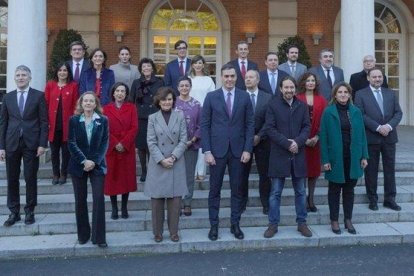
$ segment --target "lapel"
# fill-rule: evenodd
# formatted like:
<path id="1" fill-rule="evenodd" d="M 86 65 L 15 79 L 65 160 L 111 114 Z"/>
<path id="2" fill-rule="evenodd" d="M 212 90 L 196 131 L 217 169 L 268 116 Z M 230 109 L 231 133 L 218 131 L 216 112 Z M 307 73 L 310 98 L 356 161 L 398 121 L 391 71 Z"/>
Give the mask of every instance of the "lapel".
<path id="1" fill-rule="evenodd" d="M 380 108 L 373 91 L 372 91 L 370 87 L 368 87 L 368 97 L 372 100 L 370 101 L 375 103 L 376 109 L 378 113 L 381 117 L 384 117 L 382 113 Z M 381 90 L 383 98 L 383 103 L 385 103 L 384 93 L 385 95 L 383 88 L 381 88 Z M 384 105 L 384 115 L 385 113 L 385 104 Z"/>
<path id="2" fill-rule="evenodd" d="M 100 139 L 96 139 L 96 135 L 98 135 L 98 128 L 99 130 L 101 123 L 102 125 L 101 117 L 100 118 L 96 118 L 93 122 L 94 125 L 92 129 L 91 141 L 91 145 L 94 141 L 98 141 Z M 103 115 L 98 115 L 101 116 L 102 116 Z M 86 129 L 85 132 L 86 134 Z M 85 125 L 84 126 L 85 128 Z"/>
<path id="3" fill-rule="evenodd" d="M 243 96 L 239 94 L 244 92 L 238 91 L 238 89 L 235 89 L 234 94 L 234 100 L 233 104 L 232 113 L 231 119 L 233 119 L 236 113 L 237 109 L 239 107 L 240 97 Z"/>
<path id="4" fill-rule="evenodd" d="M 10 111 L 8 112 L 16 112 L 16 115 L 17 113 L 19 117 L 21 117 L 18 106 L 17 95 L 17 90 L 13 90 L 15 91 L 10 92 L 10 98 L 11 96 L 10 103 Z"/>
<path id="5" fill-rule="evenodd" d="M 171 115 L 169 121 L 169 126 L 167 126 L 167 125 L 164 118 L 162 114 L 162 112 L 161 110 L 157 112 L 156 119 L 159 125 L 168 138 L 172 141 L 174 141 L 174 139 L 173 139 L 170 127 L 174 124 L 173 121 L 174 118 L 176 121 L 176 116 L 173 115 L 175 115 L 174 112 L 171 112 Z"/>
<path id="6" fill-rule="evenodd" d="M 324 70 L 323 70 L 321 65 L 319 65 L 318 68 L 319 76 L 321 80 L 323 79 L 324 81 L 328 81 L 327 80 Z"/>
<path id="7" fill-rule="evenodd" d="M 33 96 L 33 94 L 31 90 L 33 89 L 29 88 L 27 94 L 28 92 L 27 96 L 23 111 L 23 116 L 21 117 L 24 117 L 25 113 L 26 115 L 28 109 L 32 106 L 32 102 L 34 101 Z M 16 98 L 16 103 L 17 101 L 17 96 Z"/>
<path id="8" fill-rule="evenodd" d="M 256 104 L 255 114 L 260 111 L 265 104 L 264 94 L 262 94 L 266 92 L 258 91 L 258 94 Z"/>
<path id="9" fill-rule="evenodd" d="M 270 80 L 269 79 L 267 70 L 265 71 L 264 71 L 262 76 L 261 79 L 263 79 L 263 83 L 265 87 L 264 86 L 264 90 L 269 91 L 271 91 L 271 94 L 274 95 L 270 84 Z"/>
<path id="10" fill-rule="evenodd" d="M 119 110 L 118 109 L 115 104 L 116 103 L 112 103 L 110 104 L 111 108 L 110 107 L 109 111 L 114 117 L 118 122 L 118 124 L 123 124 L 122 115 L 123 112 L 125 111 L 124 106 L 125 103 L 123 104 Z"/>

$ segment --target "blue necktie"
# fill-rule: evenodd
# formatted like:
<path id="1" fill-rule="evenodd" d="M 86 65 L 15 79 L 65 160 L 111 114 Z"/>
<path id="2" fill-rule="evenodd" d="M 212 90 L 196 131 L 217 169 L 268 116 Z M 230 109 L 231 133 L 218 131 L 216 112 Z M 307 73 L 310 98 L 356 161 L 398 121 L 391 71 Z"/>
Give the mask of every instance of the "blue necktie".
<path id="1" fill-rule="evenodd" d="M 271 73 L 271 85 L 272 93 L 275 94 L 276 86 L 275 73 Z"/>

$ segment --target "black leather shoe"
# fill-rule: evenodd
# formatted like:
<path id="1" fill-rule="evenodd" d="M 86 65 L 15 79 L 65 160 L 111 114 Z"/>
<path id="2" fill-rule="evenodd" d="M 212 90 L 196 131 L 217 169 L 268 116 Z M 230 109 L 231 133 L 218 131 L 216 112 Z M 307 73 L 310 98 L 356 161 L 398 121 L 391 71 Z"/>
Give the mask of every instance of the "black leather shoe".
<path id="1" fill-rule="evenodd" d="M 6 227 L 9 227 L 13 225 L 17 222 L 21 220 L 21 218 L 20 214 L 16 213 L 11 213 L 8 218 L 4 223 L 5 228 Z"/>
<path id="2" fill-rule="evenodd" d="M 140 182 L 145 182 L 146 180 L 146 175 L 141 175 L 140 180 Z"/>
<path id="3" fill-rule="evenodd" d="M 53 176 L 52 183 L 54 185 L 60 184 L 59 183 L 59 176 Z"/>
<path id="4" fill-rule="evenodd" d="M 34 212 L 30 211 L 28 212 L 26 212 L 25 218 L 25 222 L 23 222 L 27 225 L 29 225 L 35 223 L 35 221 Z"/>
<path id="5" fill-rule="evenodd" d="M 346 230 L 347 228 L 348 233 L 355 235 L 356 233 L 356 232 L 355 228 L 354 228 L 352 223 L 350 219 L 346 220 L 348 219 L 344 220 L 344 226 Z"/>
<path id="6" fill-rule="evenodd" d="M 401 208 L 398 204 L 393 201 L 391 202 L 384 202 L 383 205 L 385 207 L 396 211 L 400 211 L 401 209 Z"/>
<path id="7" fill-rule="evenodd" d="M 121 218 L 126 219 L 130 216 L 129 215 L 127 209 L 122 209 L 121 212 Z"/>
<path id="8" fill-rule="evenodd" d="M 212 241 L 216 241 L 218 238 L 218 225 L 213 225 L 213 227 L 212 225 L 208 234 L 208 238 Z"/>
<path id="9" fill-rule="evenodd" d="M 87 240 L 78 240 L 78 243 L 81 245 L 86 244 L 88 242 L 88 238 Z"/>
<path id="10" fill-rule="evenodd" d="M 231 225 L 231 229 L 230 227 L 231 232 L 235 237 L 236 238 L 242 240 L 240 239 L 244 239 L 244 234 L 240 228 L 238 223 L 236 224 Z"/>
<path id="11" fill-rule="evenodd" d="M 340 229 L 338 221 L 331 221 L 331 228 L 332 232 L 338 235 L 342 234 L 341 233 L 341 229 Z"/>
<path id="12" fill-rule="evenodd" d="M 372 211 L 377 211 L 378 210 L 378 206 L 376 202 L 371 202 L 369 205 L 369 209 L 374 210 Z"/>
<path id="13" fill-rule="evenodd" d="M 61 175 L 63 176 L 60 176 L 58 183 L 61 185 L 65 184 L 67 181 L 67 176 L 65 175 Z"/>
<path id="14" fill-rule="evenodd" d="M 112 209 L 111 218 L 111 219 L 116 220 L 119 218 L 118 211 L 119 210 L 116 210 Z"/>
<path id="15" fill-rule="evenodd" d="M 97 246 L 101 248 L 105 248 L 109 246 L 108 245 L 105 241 L 105 243 L 98 243 Z"/>

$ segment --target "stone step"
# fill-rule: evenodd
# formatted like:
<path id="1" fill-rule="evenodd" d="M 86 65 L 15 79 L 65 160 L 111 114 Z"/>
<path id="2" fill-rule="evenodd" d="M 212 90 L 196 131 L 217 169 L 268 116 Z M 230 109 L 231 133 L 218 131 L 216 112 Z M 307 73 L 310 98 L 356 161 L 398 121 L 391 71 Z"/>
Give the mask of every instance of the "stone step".
<path id="1" fill-rule="evenodd" d="M 395 168 L 397 172 L 402 171 L 414 171 L 414 163 L 411 157 L 410 159 L 404 158 L 398 158 L 398 155 L 397 157 L 396 164 L 396 168 Z M 51 179 L 53 175 L 52 170 L 51 162 L 50 162 L 43 164 L 39 167 L 38 176 L 39 179 Z M 0 164 L 0 180 L 2 180 L 6 179 L 6 170 L 4 162 L 2 163 L 4 164 Z M 139 162 L 137 162 L 136 167 L 136 171 L 138 176 L 141 176 L 141 167 Z M 255 162 L 253 162 L 251 172 L 253 174 L 257 174 L 257 168 Z M 382 171 L 382 164 L 380 164 L 380 171 Z M 22 179 L 23 177 L 23 172 L 22 170 L 21 177 Z M 207 172 L 208 174 L 209 170 L 207 167 Z"/>
<path id="2" fill-rule="evenodd" d="M 35 215 L 36 223 L 32 225 L 24 225 L 23 220 L 10 227 L 0 227 L 0 237 L 5 236 L 22 236 L 50 235 L 76 233 L 76 228 L 75 213 L 40 214 L 40 213 Z M 409 203 L 401 203 L 402 210 L 398 212 L 379 206 L 379 210 L 375 212 L 368 209 L 367 204 L 354 204 L 353 223 L 376 223 L 399 222 L 414 222 L 414 202 Z M 152 231 L 151 214 L 151 210 L 145 211 L 129 211 L 129 219 L 124 219 L 112 220 L 110 211 L 106 213 L 106 232 L 113 232 L 142 231 Z M 194 209 L 191 217 L 181 216 L 180 221 L 180 229 L 190 229 L 207 228 L 210 226 L 208 218 L 208 209 Z M 268 215 L 263 215 L 261 207 L 249 207 L 242 215 L 240 223 L 241 227 L 265 227 L 268 223 Z M 319 205 L 317 213 L 308 213 L 307 223 L 310 225 L 329 225 L 329 209 L 327 205 Z M 294 206 L 281 206 L 281 226 L 292 226 L 296 225 L 296 215 Z M 230 227 L 230 208 L 222 208 L 220 211 L 220 227 L 225 228 Z M 3 214 L 0 219 L 1 224 L 9 217 Z M 343 217 L 341 213 L 339 221 L 343 223 Z M 164 229 L 168 229 L 166 222 Z"/>
<path id="3" fill-rule="evenodd" d="M 51 185 L 51 179 L 38 179 L 38 195 L 57 194 L 66 194 L 73 193 L 73 188 L 72 183 L 69 177 L 66 184 L 62 185 Z M 396 172 L 396 181 L 397 185 L 409 185 L 414 183 L 414 171 L 408 171 L 404 172 Z M 209 175 L 202 181 L 196 181 L 195 184 L 194 190 L 209 190 Z M 249 178 L 249 188 L 254 189 L 259 189 L 259 176 L 256 174 L 251 174 Z M 0 196 L 4 196 L 7 195 L 7 180 L 0 180 Z M 328 187 L 328 181 L 324 180 L 323 175 L 317 179 L 317 187 Z M 229 176 L 225 174 L 223 184 L 223 189 L 230 189 Z M 137 177 L 138 191 L 140 192 L 144 191 L 145 183 L 139 182 L 139 177 Z M 381 171 L 378 176 L 378 185 L 382 186 L 384 181 L 383 173 Z M 20 191 L 23 196 L 26 192 L 25 185 L 25 181 L 21 179 L 21 186 Z M 366 185 L 363 177 L 358 180 L 357 186 L 361 186 Z M 288 187 L 291 187 L 291 179 L 287 177 L 285 185 Z"/>
<path id="4" fill-rule="evenodd" d="M 73 193 L 69 194 L 38 195 L 38 204 L 36 208 L 36 213 L 73 213 L 75 209 Z M 150 209 L 150 199 L 141 192 L 130 193 L 129 205 L 129 209 L 141 211 Z M 399 203 L 414 202 L 414 185 L 399 185 L 397 188 L 397 196 L 396 201 Z M 192 205 L 193 208 L 207 208 L 208 204 L 208 190 L 196 190 L 194 194 Z M 317 187 L 315 191 L 315 198 L 314 200 L 316 205 L 323 205 L 327 204 L 327 187 Z M 290 187 L 286 187 L 283 192 L 281 205 L 294 205 L 294 190 Z M 257 207 L 261 206 L 258 189 L 249 189 L 249 202 L 248 206 Z M 355 189 L 355 204 L 368 202 L 365 192 L 365 187 L 358 185 Z M 221 194 L 221 207 L 230 207 L 230 190 L 224 189 Z M 0 215 L 9 213 L 7 206 L 7 196 L 0 196 Z M 380 202 L 383 200 L 383 190 L 381 186 L 378 190 L 378 194 Z M 109 197 L 105 197 L 106 203 L 106 210 L 111 210 Z M 92 197 L 88 196 L 89 208 L 91 208 Z M 25 201 L 25 196 L 21 196 L 21 202 L 23 206 Z"/>
<path id="5" fill-rule="evenodd" d="M 216 242 L 209 241 L 207 235 L 209 228 L 195 229 L 184 229 L 179 232 L 180 242 L 174 243 L 169 240 L 167 230 L 164 234 L 165 241 L 158 243 L 153 241 L 152 231 L 114 232 L 107 234 L 107 241 L 109 246 L 105 249 L 98 248 L 89 242 L 83 246 L 78 244 L 76 234 L 45 235 L 0 237 L 0 259 L 7 259 L 25 258 L 60 257 L 105 256 L 119 254 L 150 254 L 207 251 L 238 250 L 303 247 L 318 247 L 352 245 L 368 245 L 414 243 L 414 222 L 390 222 L 388 223 L 363 223 L 354 225 L 357 232 L 356 236 L 345 232 L 341 235 L 337 235 L 331 232 L 329 225 L 309 225 L 314 235 L 310 238 L 305 238 L 298 233 L 295 226 L 281 226 L 278 233 L 271 239 L 262 238 L 266 227 L 244 227 L 245 239 L 241 241 L 234 238 L 227 227 L 219 229 L 219 238 Z"/>

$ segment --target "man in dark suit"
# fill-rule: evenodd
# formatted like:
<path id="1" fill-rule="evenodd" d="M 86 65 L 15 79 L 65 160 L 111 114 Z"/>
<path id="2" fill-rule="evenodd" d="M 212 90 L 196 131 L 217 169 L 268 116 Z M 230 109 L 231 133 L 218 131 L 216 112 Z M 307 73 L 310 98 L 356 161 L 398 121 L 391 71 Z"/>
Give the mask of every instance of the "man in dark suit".
<path id="1" fill-rule="evenodd" d="M 90 68 L 90 64 L 89 60 L 84 59 L 86 48 L 85 44 L 81 41 L 75 41 L 70 44 L 70 54 L 73 58 L 71 60 L 67 61 L 72 71 L 73 78 L 76 82 L 80 82 L 79 81 L 83 72 Z"/>
<path id="2" fill-rule="evenodd" d="M 252 61 L 247 59 L 249 52 L 249 47 L 247 42 L 245 41 L 240 41 L 237 45 L 236 53 L 238 57 L 238 58 L 231 61 L 228 63 L 232 64 L 236 71 L 237 76 L 236 87 L 242 90 L 246 90 L 245 81 L 245 75 L 248 70 L 258 70 L 258 68 L 257 64 Z"/>
<path id="3" fill-rule="evenodd" d="M 8 219 L 5 221 L 4 226 L 11 226 L 21 219 L 20 214 L 20 205 L 19 182 L 21 161 L 23 158 L 24 171 L 24 175 L 26 186 L 25 224 L 32 224 L 35 222 L 34 213 L 34 209 L 37 203 L 37 174 L 39 166 L 39 156 L 43 154 L 47 146 L 48 128 L 48 116 L 44 93 L 29 87 L 31 76 L 31 71 L 26 65 L 19 65 L 15 71 L 15 81 L 18 89 L 4 95 L 2 106 L 0 120 L 0 160 L 6 161 L 7 182 L 8 186 L 7 203 L 8 207 L 11 212 Z"/>
<path id="4" fill-rule="evenodd" d="M 208 93 L 204 101 L 201 122 L 201 141 L 206 163 L 210 166 L 210 188 L 208 201 L 209 209 L 209 216 L 211 227 L 208 236 L 210 240 L 217 240 L 218 234 L 220 199 L 221 189 L 226 166 L 228 169 L 230 179 L 231 195 L 231 232 L 238 239 L 243 239 L 244 235 L 239 226 L 240 216 L 240 188 L 242 177 L 243 164 L 249 162 L 253 148 L 254 124 L 254 120 L 252 106 L 249 96 L 246 92 L 235 87 L 237 77 L 235 68 L 230 64 L 226 64 L 221 69 L 222 88 Z"/>
<path id="5" fill-rule="evenodd" d="M 294 45 L 290 45 L 287 50 L 286 53 L 287 58 L 287 62 L 280 64 L 278 68 L 284 71 L 290 75 L 290 76 L 294 77 L 298 83 L 303 74 L 307 71 L 307 67 L 303 64 L 302 64 L 297 61 L 299 56 L 299 50 L 298 46 Z"/>
<path id="6" fill-rule="evenodd" d="M 254 148 L 253 150 L 257 168 L 259 175 L 259 192 L 264 214 L 268 214 L 269 206 L 270 178 L 268 176 L 270 144 L 265 133 L 264 128 L 265 117 L 268 104 L 272 97 L 270 94 L 258 89 L 258 84 L 260 80 L 258 71 L 254 70 L 248 70 L 245 77 L 246 90 L 252 102 L 255 123 L 254 138 Z M 253 158 L 244 165 L 242 185 L 240 190 L 242 199 L 241 206 L 242 213 L 246 208 L 248 197 L 248 185 L 250 172 Z"/>
<path id="7" fill-rule="evenodd" d="M 375 58 L 371 55 L 365 55 L 363 59 L 363 70 L 360 72 L 355 73 L 351 75 L 350 80 L 350 84 L 352 88 L 352 97 L 354 101 L 355 97 L 356 92 L 369 86 L 369 82 L 367 78 L 367 72 L 371 69 L 375 67 L 375 62 L 376 62 Z M 387 88 L 388 88 L 388 85 L 386 76 L 384 75 L 382 87 Z"/>
<path id="8" fill-rule="evenodd" d="M 311 237 L 312 233 L 306 223 L 307 214 L 306 203 L 305 177 L 307 176 L 307 172 L 305 156 L 305 143 L 309 135 L 310 129 L 310 124 L 309 113 L 307 105 L 295 97 L 296 89 L 296 83 L 293 77 L 288 76 L 281 80 L 281 93 L 273 98 L 268 107 L 265 122 L 265 127 L 271 146 L 269 161 L 269 177 L 271 177 L 271 190 L 269 198 L 269 225 L 264 234 L 264 238 L 272 238 L 278 231 L 278 225 L 280 221 L 280 206 L 282 193 L 284 186 L 285 178 L 291 176 L 295 195 L 296 221 L 298 225 L 297 229 L 304 237 Z"/>
<path id="9" fill-rule="evenodd" d="M 263 91 L 273 95 L 279 95 L 280 91 L 280 81 L 289 74 L 281 70 L 278 70 L 278 58 L 277 53 L 273 52 L 267 52 L 265 59 L 265 64 L 267 68 L 266 70 L 260 72 L 260 80 L 258 88 Z"/>
<path id="10" fill-rule="evenodd" d="M 387 88 L 381 87 L 383 83 L 383 74 L 381 70 L 377 68 L 371 68 L 368 72 L 369 87 L 358 91 L 355 97 L 355 103 L 361 110 L 363 115 L 368 145 L 369 160 L 368 165 L 365 169 L 365 182 L 367 195 L 370 202 L 368 207 L 372 210 L 378 210 L 378 203 L 377 186 L 379 159 L 381 154 L 384 174 L 384 207 L 398 211 L 402 209 L 395 201 L 396 194 L 395 171 L 395 165 L 396 143 L 398 142 L 397 127 L 401 120 L 403 115 L 397 98 L 395 92 Z"/>
<path id="11" fill-rule="evenodd" d="M 175 43 L 174 47 L 177 52 L 177 58 L 169 62 L 166 66 L 164 76 L 164 85 L 173 88 L 177 96 L 180 94 L 177 89 L 178 79 L 182 76 L 187 75 L 187 74 L 191 68 L 191 59 L 187 58 L 187 51 L 188 45 L 184 40 L 179 40 Z"/>
<path id="12" fill-rule="evenodd" d="M 320 60 L 320 65 L 312 68 L 308 70 L 315 74 L 319 79 L 319 87 L 321 95 L 328 101 L 330 100 L 331 96 L 331 92 L 334 85 L 344 80 L 344 75 L 342 69 L 333 65 L 334 61 L 334 54 L 333 50 L 329 49 L 323 49 L 320 53 L 319 62 Z"/>

